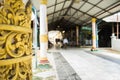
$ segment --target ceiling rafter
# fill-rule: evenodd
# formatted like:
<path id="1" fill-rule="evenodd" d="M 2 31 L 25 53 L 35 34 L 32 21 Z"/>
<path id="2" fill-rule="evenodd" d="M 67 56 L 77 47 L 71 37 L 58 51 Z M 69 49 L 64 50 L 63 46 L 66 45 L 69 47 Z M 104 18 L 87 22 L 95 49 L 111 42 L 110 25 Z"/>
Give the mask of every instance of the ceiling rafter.
<path id="1" fill-rule="evenodd" d="M 98 7 L 96 6 L 101 3 L 103 0 L 100 0 L 99 2 L 95 4 L 91 4 L 92 6 L 88 11 L 87 9 L 86 13 L 93 9 L 94 7 Z M 87 3 L 90 3 L 88 2 L 84 1 Z M 102 9 L 101 7 L 100 9 Z"/>
<path id="2" fill-rule="evenodd" d="M 47 15 L 48 16 L 52 15 L 54 13 L 60 12 L 62 10 L 57 10 L 59 11 L 56 11 Z M 65 9 L 61 9 L 64 10 L 68 8 L 63 8 Z"/>
<path id="3" fill-rule="evenodd" d="M 94 5 L 88 10 L 85 12 L 86 14 L 88 12 L 97 5 L 103 1 L 104 0 L 100 0 L 99 2 Z M 74 22 L 80 18 L 80 17 L 84 16 L 84 13 L 83 14 L 79 16 L 75 21 L 74 19 Z M 86 0 L 85 2 L 87 2 Z M 86 22 L 85 21 L 85 23 L 86 23 Z"/>
<path id="4" fill-rule="evenodd" d="M 85 14 L 91 17 L 98 19 L 98 18 L 94 16 L 82 11 L 72 7 L 72 8 L 77 10 L 85 15 Z M 85 22 L 86 23 L 87 23 L 86 19 Z"/>
<path id="5" fill-rule="evenodd" d="M 74 2 L 74 0 L 72 0 L 67 10 L 63 16 L 66 16 L 64 15 L 68 15 L 67 14 Z M 59 23 L 58 25 L 60 25 L 61 21 L 65 18 L 63 17 L 62 18 Z"/>
<path id="6" fill-rule="evenodd" d="M 83 0 L 84 1 L 87 3 L 92 5 L 102 10 L 103 11 L 107 12 L 111 14 L 111 12 L 109 12 L 109 11 L 98 6 L 97 6 L 99 3 L 97 5 L 87 1 Z M 104 1 L 102 0 L 100 1 L 98 2 L 100 2 Z"/>
<path id="7" fill-rule="evenodd" d="M 77 11 L 77 10 L 70 16 L 71 17 L 67 20 L 66 25 L 68 23 L 70 19 L 74 16 Z M 85 2 L 78 8 L 79 9 L 81 9 L 85 4 Z"/>
<path id="8" fill-rule="evenodd" d="M 55 2 L 54 0 L 54 5 L 51 5 L 47 7 L 49 10 L 50 6 L 52 9 L 54 6 L 54 11 L 52 11 L 52 13 L 46 15 L 50 17 L 50 16 L 52 17 L 51 21 L 53 21 L 50 23 L 55 23 L 53 24 L 57 27 L 59 25 L 65 26 L 66 27 L 74 24 L 76 25 L 80 24 L 78 25 L 84 24 L 82 25 L 87 25 L 91 23 L 91 20 L 93 17 L 97 19 L 101 19 L 105 17 L 113 14 L 117 12 L 113 9 L 115 9 L 120 5 L 120 1 L 118 0 L 112 2 L 112 4 L 106 4 L 109 5 L 105 8 L 102 8 L 102 6 L 99 6 L 100 3 L 104 1 L 105 0 L 99 0 L 99 2 L 97 1 L 94 3 L 93 3 L 88 0 L 82 0 L 83 2 L 80 6 L 80 7 L 76 7 L 78 6 L 76 4 L 75 7 L 72 6 L 74 2 L 74 0 L 71 0 L 70 4 L 68 4 L 66 5 L 67 0 L 64 0 L 58 3 L 56 3 L 57 1 Z M 91 6 L 86 9 L 88 9 L 87 11 L 81 10 L 81 8 L 82 7 L 86 8 L 84 7 L 88 5 L 86 4 L 91 5 Z M 97 9 L 97 8 L 100 9 L 96 12 L 94 12 L 91 14 L 88 13 L 94 9 L 92 8 Z M 70 15 L 68 15 L 69 11 L 74 9 L 74 12 Z M 55 10 L 60 6 L 56 6 L 59 4 L 61 5 L 61 9 L 59 10 Z M 67 18 L 63 16 L 68 16 L 66 15 L 71 16 Z M 78 14 L 76 13 L 80 13 L 81 14 L 77 17 Z M 57 17 L 56 16 L 56 12 L 58 15 L 58 17 Z M 81 17 L 85 15 L 86 15 L 85 17 Z M 66 7 L 66 8 L 64 7 L 65 5 Z M 56 17 L 57 19 L 56 21 Z M 62 17 L 59 17 L 60 16 Z"/>
<path id="9" fill-rule="evenodd" d="M 80 20 L 77 21 L 85 22 L 86 21 Z M 78 18 L 76 18 L 72 16 L 72 18 L 76 19 Z M 74 21 L 73 20 L 73 22 L 74 22 Z"/>
<path id="10" fill-rule="evenodd" d="M 119 3 L 118 2 L 114 4 L 113 4 L 113 7 L 109 8 L 110 6 L 109 6 L 106 8 L 107 9 L 107 11 L 110 11 L 112 9 L 115 8 L 115 7 L 120 6 L 120 0 Z M 97 15 L 97 13 L 95 15 L 97 15 L 96 17 L 97 17 L 102 14 L 106 12 L 103 12 L 101 11 L 102 13 L 101 13 Z M 112 15 L 113 13 L 109 14 Z M 118 4 L 117 3 L 118 3 Z M 116 5 L 117 4 L 117 5 Z M 112 5 L 111 5 L 112 6 Z M 109 9 L 108 8 L 109 8 Z"/>
<path id="11" fill-rule="evenodd" d="M 56 5 L 50 5 L 52 6 L 48 6 L 47 9 L 54 6 Z M 63 3 L 64 1 L 57 3 L 57 5 Z M 37 10 L 38 13 L 40 10 Z"/>
<path id="12" fill-rule="evenodd" d="M 57 5 L 63 3 L 64 1 L 57 3 Z M 56 5 L 52 5 L 50 6 L 46 7 L 49 8 L 54 6 Z"/>
<path id="13" fill-rule="evenodd" d="M 65 23 L 66 26 L 70 20 L 68 18 Z M 79 21 L 83 23 L 85 23 L 85 21 L 81 20 L 77 20 Z M 76 18 L 72 16 L 70 17 L 73 18 L 76 20 L 78 18 Z M 79 24 L 76 25 L 83 25 L 81 23 Z M 74 21 L 73 20 L 73 22 L 74 22 Z"/>
<path id="14" fill-rule="evenodd" d="M 78 8 L 79 9 L 81 9 L 85 4 L 85 2 Z M 77 11 L 77 10 L 73 13 L 73 15 L 70 16 L 69 21 L 71 18 L 71 16 L 74 16 Z"/>
<path id="15" fill-rule="evenodd" d="M 72 22 L 68 21 L 68 23 L 67 25 L 66 22 L 66 20 L 64 20 L 64 25 L 65 23 L 64 27 L 68 28 L 74 26 L 78 25 Z"/>
<path id="16" fill-rule="evenodd" d="M 72 6 L 74 2 L 74 0 L 72 0 L 70 5 L 69 6 L 67 10 L 63 16 L 67 15 L 68 12 Z"/>
<path id="17" fill-rule="evenodd" d="M 116 2 L 112 4 L 105 8 L 105 10 L 110 11 L 112 9 L 120 5 L 120 1 L 119 2 Z M 100 16 L 102 14 L 106 13 L 105 11 L 102 12 L 102 10 L 96 13 L 94 15 L 97 15 L 96 17 Z M 87 22 L 91 20 L 90 18 L 86 19 Z M 103 18 L 106 17 L 110 15 L 105 16 Z M 115 13 L 109 14 L 111 15 Z M 112 8 L 111 6 L 113 6 Z M 109 8 L 110 6 L 111 8 Z M 109 8 L 109 9 L 108 8 Z M 102 13 L 101 13 L 102 12 Z M 116 13 L 116 12 L 115 12 Z M 102 18 L 101 19 L 102 19 Z M 85 25 L 86 25 L 86 24 Z"/>
<path id="18" fill-rule="evenodd" d="M 62 9 L 64 8 L 66 0 L 65 0 L 63 4 Z M 61 16 L 62 10 L 61 10 L 59 14 L 59 16 Z"/>
<path id="19" fill-rule="evenodd" d="M 89 11 L 84 12 L 79 9 L 77 9 L 73 7 L 70 7 L 76 10 L 77 11 L 81 12 L 83 15 L 82 15 L 73 21 L 74 22 L 84 15 L 86 14 L 87 15 L 91 17 L 93 17 L 97 19 L 98 19 L 98 18 L 94 16 L 87 13 Z M 92 6 L 94 7 L 96 7 L 94 6 L 98 4 L 102 1 L 99 2 Z M 86 20 L 83 22 L 87 23 Z M 86 2 L 87 2 L 87 1 L 86 0 Z M 67 26 L 67 23 L 66 24 Z"/>
<path id="20" fill-rule="evenodd" d="M 91 17 L 98 18 L 94 16 L 82 11 L 77 9 L 73 7 L 70 7 L 78 11 Z"/>
<path id="21" fill-rule="evenodd" d="M 55 2 L 54 13 L 53 14 L 52 23 L 54 20 L 54 16 L 56 8 L 57 2 L 57 0 Z"/>

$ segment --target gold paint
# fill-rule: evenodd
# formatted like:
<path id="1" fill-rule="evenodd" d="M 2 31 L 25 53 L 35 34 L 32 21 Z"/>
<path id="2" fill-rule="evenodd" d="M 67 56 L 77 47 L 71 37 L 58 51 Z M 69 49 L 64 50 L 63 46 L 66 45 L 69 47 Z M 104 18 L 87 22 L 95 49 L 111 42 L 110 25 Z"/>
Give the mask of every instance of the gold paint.
<path id="1" fill-rule="evenodd" d="M 92 36 L 92 39 L 95 40 L 96 38 L 96 36 Z"/>
<path id="2" fill-rule="evenodd" d="M 40 57 L 40 60 L 48 60 L 47 57 Z"/>
<path id="3" fill-rule="evenodd" d="M 47 0 L 40 0 L 40 4 L 45 4 L 46 5 L 47 4 Z"/>
<path id="4" fill-rule="evenodd" d="M 23 0 L 3 0 L 0 6 L 0 80 L 32 80 L 32 72 L 31 68 L 32 52 L 32 38 L 31 33 L 32 35 L 31 24 L 31 5 L 30 0 L 26 3 L 26 5 L 21 1 Z"/>
<path id="5" fill-rule="evenodd" d="M 31 33 L 32 33 L 32 29 L 24 27 L 17 26 L 11 25 L 7 25 L 3 24 L 1 25 L 0 23 L 0 30 L 8 30 L 9 32 L 9 30 L 18 32 Z M 8 27 L 9 27 L 9 28 L 8 29 Z"/>
<path id="6" fill-rule="evenodd" d="M 92 18 L 92 22 L 96 23 L 94 22 L 96 22 L 96 18 Z"/>
<path id="7" fill-rule="evenodd" d="M 17 58 L 10 59 L 4 60 L 0 60 L 0 66 L 7 65 L 9 65 L 21 62 L 31 59 L 33 57 L 30 55 L 28 56 Z"/>
<path id="8" fill-rule="evenodd" d="M 48 35 L 47 34 L 45 35 L 40 35 L 40 42 L 48 42 Z"/>

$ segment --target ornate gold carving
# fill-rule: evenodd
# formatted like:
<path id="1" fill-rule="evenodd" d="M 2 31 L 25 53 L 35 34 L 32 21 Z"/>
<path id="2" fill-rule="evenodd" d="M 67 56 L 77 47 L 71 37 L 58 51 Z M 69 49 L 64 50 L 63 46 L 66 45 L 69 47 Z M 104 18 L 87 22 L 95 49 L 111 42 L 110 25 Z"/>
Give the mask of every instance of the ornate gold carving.
<path id="1" fill-rule="evenodd" d="M 4 0 L 4 2 L 2 6 L 0 6 L 0 24 L 6 24 L 20 26 L 26 27 L 30 27 L 31 19 L 31 5 L 29 0 L 28 2 L 25 6 L 24 3 L 23 4 L 22 0 Z"/>
<path id="2" fill-rule="evenodd" d="M 31 27 L 31 4 L 29 0 L 28 1 L 25 5 L 22 0 L 3 0 L 5 1 L 0 1 L 0 80 L 32 80 L 31 62 L 32 48 L 32 37 L 31 35 L 32 31 L 30 25 Z"/>
<path id="3" fill-rule="evenodd" d="M 17 58 L 11 60 L 7 59 L 9 60 L 1 60 L 0 63 L 0 80 L 33 80 L 31 78 L 32 74 L 31 65 L 31 56 L 25 56 L 27 57 L 22 57 L 17 59 Z"/>

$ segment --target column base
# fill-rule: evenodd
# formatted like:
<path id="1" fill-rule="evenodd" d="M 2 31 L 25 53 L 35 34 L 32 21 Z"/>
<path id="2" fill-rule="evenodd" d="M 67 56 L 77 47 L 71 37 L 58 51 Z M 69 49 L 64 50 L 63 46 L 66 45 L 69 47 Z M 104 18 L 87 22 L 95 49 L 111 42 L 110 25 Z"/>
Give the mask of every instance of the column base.
<path id="1" fill-rule="evenodd" d="M 97 50 L 94 46 L 93 48 L 92 46 L 91 51 L 97 51 Z"/>
<path id="2" fill-rule="evenodd" d="M 47 58 L 47 57 L 43 58 L 40 58 L 40 64 L 48 64 L 49 62 Z"/>

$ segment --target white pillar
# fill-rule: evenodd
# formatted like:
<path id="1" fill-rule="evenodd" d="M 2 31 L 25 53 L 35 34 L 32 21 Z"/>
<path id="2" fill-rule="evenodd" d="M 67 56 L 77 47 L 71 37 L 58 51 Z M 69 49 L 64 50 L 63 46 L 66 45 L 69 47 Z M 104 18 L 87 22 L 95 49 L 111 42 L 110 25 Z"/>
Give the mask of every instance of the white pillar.
<path id="1" fill-rule="evenodd" d="M 117 16 L 117 39 L 119 39 L 119 27 L 118 18 L 118 14 Z"/>
<path id="2" fill-rule="evenodd" d="M 37 40 L 37 34 L 38 36 L 37 31 L 37 15 L 36 10 L 33 6 L 32 8 L 34 12 L 34 16 L 33 25 L 33 45 L 34 51 L 33 49 L 35 56 L 35 62 L 33 62 L 35 66 L 33 66 L 33 70 L 35 68 L 37 68 L 37 61 L 38 63 L 37 58 L 37 43 L 38 45 Z"/>
<path id="3" fill-rule="evenodd" d="M 47 63 L 48 62 L 47 55 L 48 41 L 48 33 L 47 35 L 48 31 L 47 26 L 48 28 L 47 23 L 47 5 L 46 7 L 47 3 L 47 0 L 40 0 L 40 63 Z"/>
<path id="4" fill-rule="evenodd" d="M 93 43 L 91 51 L 92 50 L 96 50 L 96 28 L 95 30 L 96 26 L 96 19 L 94 18 L 92 18 L 92 45 Z"/>
<path id="5" fill-rule="evenodd" d="M 112 33 L 111 40 L 111 48 L 114 49 L 114 43 L 116 39 L 116 37 L 114 33 Z"/>
<path id="6" fill-rule="evenodd" d="M 77 47 L 79 44 L 79 28 L 80 27 L 76 26 L 76 41 Z"/>
<path id="7" fill-rule="evenodd" d="M 36 15 L 36 9 L 34 8 L 33 7 L 34 11 L 34 15 L 35 17 L 33 21 L 33 48 L 36 49 L 37 47 L 37 15 L 36 17 L 37 13 Z"/>
<path id="8" fill-rule="evenodd" d="M 112 35 L 114 32 L 114 22 L 112 25 Z"/>

